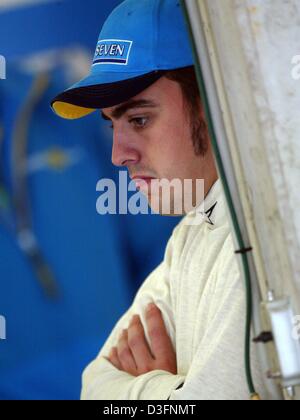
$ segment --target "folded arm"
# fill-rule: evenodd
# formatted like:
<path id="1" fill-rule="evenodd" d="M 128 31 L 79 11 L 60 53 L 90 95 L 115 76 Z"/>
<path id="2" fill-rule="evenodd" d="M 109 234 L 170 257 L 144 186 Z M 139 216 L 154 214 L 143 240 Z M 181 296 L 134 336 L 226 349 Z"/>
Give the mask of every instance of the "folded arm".
<path id="1" fill-rule="evenodd" d="M 153 271 L 140 288 L 131 307 L 119 321 L 108 338 L 96 360 L 89 365 L 83 374 L 82 399 L 105 400 L 167 400 L 172 391 L 184 382 L 184 377 L 177 374 L 176 361 L 175 334 L 175 324 L 172 297 L 170 287 L 170 269 L 174 236 L 174 232 L 166 250 L 164 261 Z M 152 309 L 147 316 L 146 309 L 150 302 L 156 304 L 156 309 Z"/>

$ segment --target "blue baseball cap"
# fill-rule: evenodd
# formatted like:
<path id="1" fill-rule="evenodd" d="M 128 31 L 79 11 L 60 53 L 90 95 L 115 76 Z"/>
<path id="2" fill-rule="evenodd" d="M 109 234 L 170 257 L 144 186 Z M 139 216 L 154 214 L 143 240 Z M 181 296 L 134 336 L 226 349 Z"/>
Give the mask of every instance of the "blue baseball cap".
<path id="1" fill-rule="evenodd" d="M 83 117 L 99 109 L 115 106 L 127 101 L 149 87 L 166 73 L 166 71 L 192 66 L 194 62 L 184 18 L 179 0 L 126 0 L 114 9 L 104 24 L 98 40 L 90 74 L 86 77 L 53 99 L 51 105 L 54 112 L 62 118 L 75 119 Z"/>

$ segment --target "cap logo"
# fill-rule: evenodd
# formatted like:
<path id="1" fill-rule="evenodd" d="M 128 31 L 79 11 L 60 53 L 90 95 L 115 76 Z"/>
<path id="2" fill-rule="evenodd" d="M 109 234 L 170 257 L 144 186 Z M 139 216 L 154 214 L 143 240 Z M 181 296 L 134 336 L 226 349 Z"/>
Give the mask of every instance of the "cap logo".
<path id="1" fill-rule="evenodd" d="M 130 53 L 131 47 L 133 42 L 126 40 L 116 40 L 112 39 L 110 40 L 99 40 L 96 49 L 93 65 L 106 64 L 127 65 Z"/>

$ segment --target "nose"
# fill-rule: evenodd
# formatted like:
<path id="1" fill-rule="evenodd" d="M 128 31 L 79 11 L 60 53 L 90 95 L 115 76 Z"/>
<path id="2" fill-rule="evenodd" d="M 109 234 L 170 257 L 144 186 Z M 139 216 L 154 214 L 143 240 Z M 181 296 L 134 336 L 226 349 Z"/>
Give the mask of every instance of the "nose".
<path id="1" fill-rule="evenodd" d="M 128 141 L 128 136 L 126 136 L 126 133 L 123 133 L 115 129 L 113 139 L 112 159 L 112 163 L 116 166 L 127 166 L 131 164 L 137 163 L 140 159 L 140 155 L 138 151 L 134 146 L 132 141 Z"/>

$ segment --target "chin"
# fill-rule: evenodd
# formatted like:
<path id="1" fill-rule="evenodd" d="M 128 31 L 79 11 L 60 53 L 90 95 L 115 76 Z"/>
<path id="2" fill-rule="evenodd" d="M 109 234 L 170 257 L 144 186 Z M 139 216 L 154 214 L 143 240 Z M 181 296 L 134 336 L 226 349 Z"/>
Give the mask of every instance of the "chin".
<path id="1" fill-rule="evenodd" d="M 163 208 L 161 199 L 157 197 L 149 197 L 148 195 L 148 202 L 149 206 L 154 213 L 162 216 L 175 217 L 180 217 L 184 215 L 186 214 L 178 211 L 176 214 L 173 201 L 170 205 L 167 205 Z"/>

